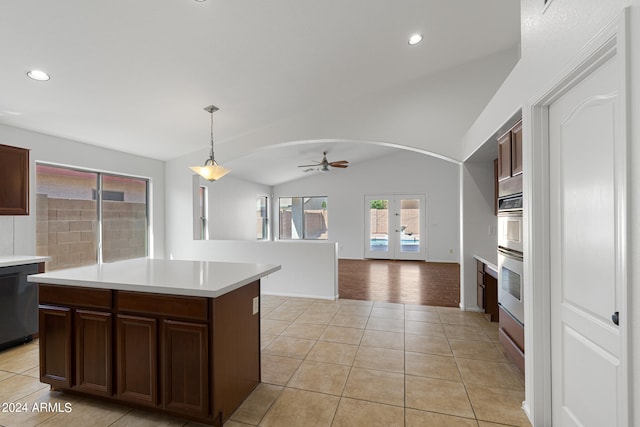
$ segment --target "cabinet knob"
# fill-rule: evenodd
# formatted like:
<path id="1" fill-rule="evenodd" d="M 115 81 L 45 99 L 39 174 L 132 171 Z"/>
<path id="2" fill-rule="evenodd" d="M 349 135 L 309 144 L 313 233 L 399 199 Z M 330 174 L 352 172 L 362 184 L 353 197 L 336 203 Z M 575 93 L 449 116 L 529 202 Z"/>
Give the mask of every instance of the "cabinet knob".
<path id="1" fill-rule="evenodd" d="M 619 325 L 619 312 L 616 311 L 611 317 L 612 321 L 615 325 Z"/>

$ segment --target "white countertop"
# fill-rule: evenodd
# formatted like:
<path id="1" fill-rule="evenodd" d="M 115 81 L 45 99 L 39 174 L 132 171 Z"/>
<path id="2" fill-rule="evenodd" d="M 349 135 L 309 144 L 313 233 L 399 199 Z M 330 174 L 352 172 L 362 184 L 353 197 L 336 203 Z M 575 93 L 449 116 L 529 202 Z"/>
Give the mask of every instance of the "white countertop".
<path id="1" fill-rule="evenodd" d="M 0 267 L 9 267 L 13 266 L 31 264 L 44 262 L 52 260 L 47 256 L 30 256 L 12 255 L 10 256 L 0 256 Z"/>
<path id="2" fill-rule="evenodd" d="M 214 298 L 225 294 L 281 269 L 281 265 L 219 262 L 170 260 L 139 258 L 130 260 L 87 266 L 32 275 L 27 278 L 31 282 L 61 285 L 167 294 L 209 297 Z"/>
<path id="3" fill-rule="evenodd" d="M 488 260 L 489 258 L 488 256 L 474 255 L 474 258 L 485 264 L 491 268 L 497 273 L 498 272 L 497 263 L 498 262 L 494 261 L 493 262 Z M 497 258 L 497 251 L 496 254 L 493 258 L 493 259 Z"/>

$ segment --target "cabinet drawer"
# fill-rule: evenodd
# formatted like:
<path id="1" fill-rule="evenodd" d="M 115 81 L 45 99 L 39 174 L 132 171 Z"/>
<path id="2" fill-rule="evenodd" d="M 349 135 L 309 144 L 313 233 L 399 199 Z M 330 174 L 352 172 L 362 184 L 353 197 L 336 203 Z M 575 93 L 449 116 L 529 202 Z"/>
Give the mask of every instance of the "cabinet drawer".
<path id="1" fill-rule="evenodd" d="M 525 358 L 524 354 L 518 347 L 511 339 L 502 329 L 499 329 L 499 341 L 504 349 L 511 357 L 518 368 L 524 373 L 524 362 Z"/>
<path id="2" fill-rule="evenodd" d="M 499 309 L 499 327 L 500 331 L 507 335 L 519 349 L 520 351 L 524 353 L 524 327 L 519 324 L 515 319 L 500 306 Z"/>
<path id="3" fill-rule="evenodd" d="M 112 291 L 104 289 L 97 289 L 81 287 L 39 284 L 39 304 L 47 304 L 91 308 L 111 309 L 112 305 Z"/>
<path id="4" fill-rule="evenodd" d="M 195 320 L 207 321 L 209 317 L 208 312 L 207 298 L 199 297 L 168 295 L 146 293 L 125 291 L 117 291 L 116 297 L 116 301 L 118 311 L 132 313 Z"/>

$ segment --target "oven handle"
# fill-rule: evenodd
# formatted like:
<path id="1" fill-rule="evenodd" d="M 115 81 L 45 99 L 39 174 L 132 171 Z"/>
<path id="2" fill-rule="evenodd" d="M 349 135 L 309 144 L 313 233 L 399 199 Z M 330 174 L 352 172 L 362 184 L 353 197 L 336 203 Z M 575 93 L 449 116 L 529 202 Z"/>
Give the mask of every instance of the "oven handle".
<path id="1" fill-rule="evenodd" d="M 502 246 L 498 246 L 498 253 L 503 255 L 509 258 L 514 259 L 519 261 L 523 261 L 523 255 L 522 253 Z"/>

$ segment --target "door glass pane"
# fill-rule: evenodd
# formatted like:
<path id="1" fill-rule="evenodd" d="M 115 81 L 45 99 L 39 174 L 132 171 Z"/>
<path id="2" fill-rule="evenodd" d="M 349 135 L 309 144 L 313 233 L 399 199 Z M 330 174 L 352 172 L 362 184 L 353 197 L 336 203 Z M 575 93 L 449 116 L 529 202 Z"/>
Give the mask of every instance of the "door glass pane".
<path id="1" fill-rule="evenodd" d="M 147 256 L 147 180 L 142 179 L 109 175 L 103 175 L 103 261 L 108 262 Z"/>
<path id="2" fill-rule="evenodd" d="M 96 199 L 97 177 L 95 173 L 44 165 L 36 165 L 36 254 L 51 257 L 46 267 L 47 271 L 93 264 L 97 263 L 97 203 Z"/>
<path id="3" fill-rule="evenodd" d="M 420 199 L 400 199 L 400 244 L 401 252 L 420 252 Z"/>
<path id="4" fill-rule="evenodd" d="M 370 251 L 375 252 L 389 252 L 389 213 L 388 208 L 389 204 L 389 200 L 371 200 L 370 205 L 370 229 L 369 227 L 370 233 L 369 239 Z"/>

